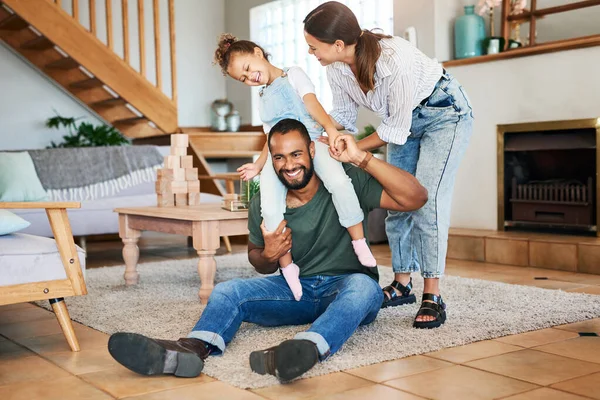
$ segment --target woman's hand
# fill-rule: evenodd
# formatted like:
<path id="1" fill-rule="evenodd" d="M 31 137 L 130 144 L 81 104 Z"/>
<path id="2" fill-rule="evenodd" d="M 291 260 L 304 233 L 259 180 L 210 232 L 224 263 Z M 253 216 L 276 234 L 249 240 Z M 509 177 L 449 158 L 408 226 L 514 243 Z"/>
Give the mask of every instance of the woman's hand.
<path id="1" fill-rule="evenodd" d="M 237 172 L 240 173 L 240 177 L 245 181 L 247 181 L 253 178 L 259 174 L 261 170 L 259 166 L 255 163 L 248 163 L 243 165 L 237 169 Z"/>

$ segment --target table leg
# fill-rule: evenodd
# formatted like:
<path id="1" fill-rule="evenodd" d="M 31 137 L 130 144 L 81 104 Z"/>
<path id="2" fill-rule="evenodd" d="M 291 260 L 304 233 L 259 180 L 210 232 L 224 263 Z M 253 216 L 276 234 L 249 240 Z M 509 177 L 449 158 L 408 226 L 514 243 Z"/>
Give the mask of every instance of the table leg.
<path id="1" fill-rule="evenodd" d="M 219 228 L 219 221 L 198 221 L 193 223 L 193 245 L 199 256 L 198 271 L 200 277 L 201 283 L 200 289 L 198 294 L 201 302 L 206 303 L 214 287 L 214 281 L 216 270 L 216 262 L 213 256 L 220 245 Z"/>
<path id="2" fill-rule="evenodd" d="M 126 267 L 124 277 L 126 285 L 136 285 L 139 281 L 139 275 L 137 271 L 137 265 L 139 258 L 139 249 L 137 244 L 140 236 L 141 236 L 141 231 L 130 228 L 128 224 L 128 215 L 119 214 L 119 235 L 121 238 L 124 245 L 122 252 Z"/>

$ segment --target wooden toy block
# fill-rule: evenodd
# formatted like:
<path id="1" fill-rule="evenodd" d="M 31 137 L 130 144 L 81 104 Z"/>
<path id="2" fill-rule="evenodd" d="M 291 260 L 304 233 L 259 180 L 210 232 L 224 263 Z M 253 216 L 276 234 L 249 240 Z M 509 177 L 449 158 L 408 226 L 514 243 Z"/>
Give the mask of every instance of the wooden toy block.
<path id="1" fill-rule="evenodd" d="M 189 138 L 187 134 L 172 134 L 170 138 L 171 140 L 171 146 L 180 147 L 188 147 L 189 142 Z"/>
<path id="2" fill-rule="evenodd" d="M 221 207 L 226 210 L 234 212 L 241 211 L 246 211 L 247 209 L 247 204 L 244 203 L 238 200 L 224 200 Z"/>
<path id="3" fill-rule="evenodd" d="M 185 171 L 185 180 L 190 181 L 198 180 L 198 168 L 186 168 Z"/>
<path id="4" fill-rule="evenodd" d="M 186 193 L 179 193 L 175 194 L 175 205 L 178 206 L 183 206 L 188 205 L 188 194 Z"/>
<path id="5" fill-rule="evenodd" d="M 164 157 L 164 168 L 169 169 L 177 168 L 181 168 L 181 158 L 178 156 L 170 155 Z"/>
<path id="6" fill-rule="evenodd" d="M 186 179 L 186 170 L 182 168 L 175 168 L 171 171 L 173 171 L 173 180 L 176 181 L 185 181 Z"/>
<path id="7" fill-rule="evenodd" d="M 172 180 L 165 178 L 163 178 L 159 177 L 155 183 L 155 191 L 157 194 L 161 194 L 169 192 L 172 193 L 171 188 L 171 184 Z"/>
<path id="8" fill-rule="evenodd" d="M 175 194 L 186 194 L 188 190 L 187 191 L 188 188 L 187 181 L 173 181 L 171 182 L 170 183 L 170 191 Z"/>
<path id="9" fill-rule="evenodd" d="M 158 194 L 157 197 L 157 206 L 160 207 L 174 206 L 175 204 L 175 196 L 171 193 L 164 193 L 162 194 Z"/>
<path id="10" fill-rule="evenodd" d="M 187 147 L 179 147 L 171 146 L 170 149 L 170 154 L 173 156 L 179 156 L 177 157 L 186 156 L 187 154 Z"/>
<path id="11" fill-rule="evenodd" d="M 190 193 L 196 193 L 200 192 L 200 181 L 198 180 L 194 180 L 196 181 L 187 181 L 188 186 L 187 187 L 187 192 Z"/>
<path id="12" fill-rule="evenodd" d="M 198 192 L 194 193 L 188 193 L 188 205 L 199 205 L 200 203 L 200 193 Z"/>
<path id="13" fill-rule="evenodd" d="M 184 168 L 193 168 L 193 156 L 189 155 L 187 155 L 181 157 L 181 167 Z"/>
<path id="14" fill-rule="evenodd" d="M 169 180 L 174 180 L 174 176 L 173 169 L 166 168 L 162 168 L 157 170 L 157 178 L 158 180 L 162 179 Z"/>

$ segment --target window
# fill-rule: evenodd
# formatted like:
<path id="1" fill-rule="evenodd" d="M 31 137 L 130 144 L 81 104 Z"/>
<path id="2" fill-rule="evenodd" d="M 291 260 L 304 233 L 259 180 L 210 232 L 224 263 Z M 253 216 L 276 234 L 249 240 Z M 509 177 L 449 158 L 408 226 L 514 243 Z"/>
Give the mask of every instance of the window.
<path id="1" fill-rule="evenodd" d="M 325 68 L 320 65 L 314 56 L 308 54 L 308 47 L 304 39 L 302 22 L 308 13 L 326 0 L 281 0 L 270 2 L 250 9 L 250 36 L 251 40 L 262 46 L 271 55 L 270 62 L 277 67 L 299 66 L 304 69 L 315 85 L 317 97 L 327 112 L 331 111 L 332 97 L 326 75 Z M 339 0 L 354 12 L 358 19 L 360 26 L 364 29 L 381 28 L 385 34 L 393 34 L 393 0 Z M 252 120 L 254 125 L 261 125 L 258 111 L 258 98 L 259 88 L 252 88 Z"/>

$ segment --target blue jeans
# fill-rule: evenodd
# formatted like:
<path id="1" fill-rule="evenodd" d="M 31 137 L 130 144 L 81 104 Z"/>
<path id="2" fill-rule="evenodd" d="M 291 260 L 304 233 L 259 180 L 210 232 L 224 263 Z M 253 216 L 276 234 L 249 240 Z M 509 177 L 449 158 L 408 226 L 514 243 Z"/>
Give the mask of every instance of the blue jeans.
<path id="1" fill-rule="evenodd" d="M 406 143 L 402 145 L 388 144 L 388 162 L 414 175 L 428 191 L 428 201 L 421 209 L 411 212 L 389 212 L 386 221 L 386 231 L 391 248 L 393 269 L 395 273 L 406 273 L 420 271 L 424 278 L 437 278 L 444 274 L 452 198 L 456 172 L 467 147 L 472 131 L 473 114 L 471 106 L 462 86 L 451 75 L 445 73 L 426 102 L 413 109 L 411 132 Z"/>
<path id="2" fill-rule="evenodd" d="M 220 283 L 216 285 L 199 320 L 188 337 L 197 338 L 213 345 L 223 352 L 238 330 L 242 322 L 250 322 L 265 326 L 299 325 L 313 323 L 309 330 L 297 334 L 294 339 L 302 339 L 309 340 L 316 344 L 322 360 L 336 352 L 354 332 L 358 326 L 371 323 L 377 316 L 383 300 L 383 293 L 378 283 L 366 275 L 358 273 L 334 276 L 313 276 L 300 279 L 303 289 L 303 297 L 297 302 L 282 275 L 248 279 L 236 279 Z"/>

